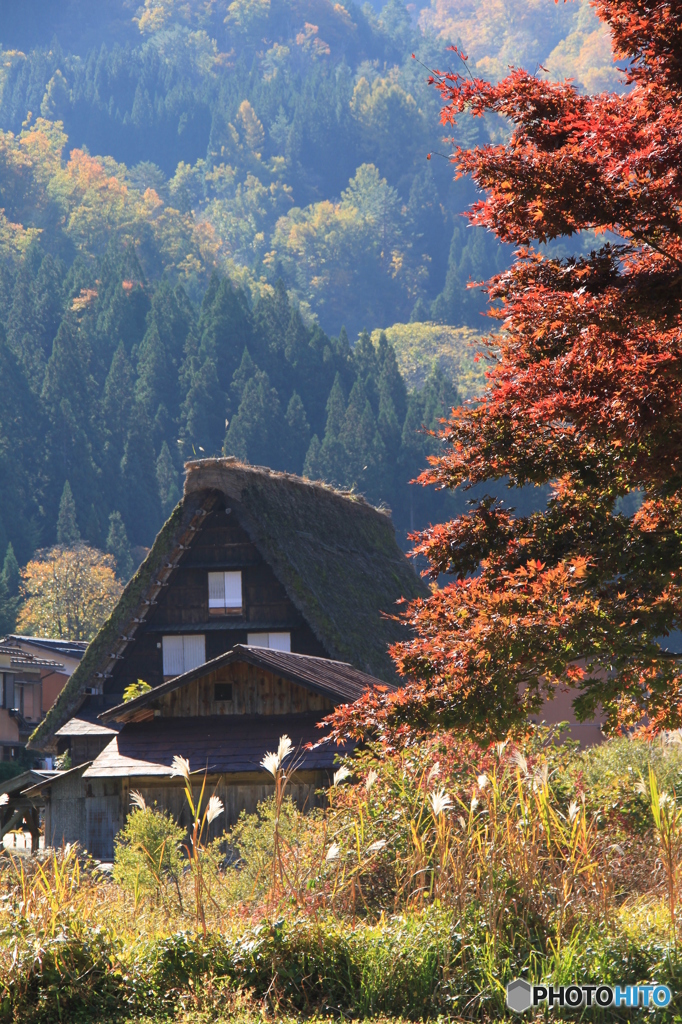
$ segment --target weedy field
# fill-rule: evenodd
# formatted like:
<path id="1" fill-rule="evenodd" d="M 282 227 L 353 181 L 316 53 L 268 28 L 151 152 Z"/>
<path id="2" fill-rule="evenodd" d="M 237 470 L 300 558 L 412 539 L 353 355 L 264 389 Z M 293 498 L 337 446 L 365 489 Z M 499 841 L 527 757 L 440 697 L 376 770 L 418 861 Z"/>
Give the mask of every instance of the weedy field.
<path id="1" fill-rule="evenodd" d="M 274 797 L 219 840 L 208 841 L 208 825 L 222 813 L 219 801 L 192 788 L 185 763 L 177 759 L 195 824 L 189 833 L 137 794 L 118 845 L 113 873 L 104 873 L 79 848 L 68 848 L 33 859 L 4 856 L 0 864 L 0 1020 L 14 1022 L 165 1020 L 188 1022 L 322 1019 L 497 1020 L 505 1016 L 504 986 L 509 979 L 635 983 L 654 979 L 680 992 L 667 1009 L 655 1011 L 661 1020 L 679 1018 L 682 1000 L 680 877 L 682 852 L 682 744 L 615 739 L 583 754 L 540 728 L 521 745 L 505 744 L 485 750 L 450 736 L 438 736 L 400 751 L 371 747 L 340 765 L 325 808 L 303 815 L 288 798 L 287 742 L 267 761 L 276 783 Z"/>

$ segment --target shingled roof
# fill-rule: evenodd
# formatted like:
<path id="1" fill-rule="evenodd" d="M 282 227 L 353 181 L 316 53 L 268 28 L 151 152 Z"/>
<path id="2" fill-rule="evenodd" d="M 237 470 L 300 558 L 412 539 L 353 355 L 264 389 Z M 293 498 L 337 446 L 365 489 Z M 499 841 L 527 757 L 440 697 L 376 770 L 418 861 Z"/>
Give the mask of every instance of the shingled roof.
<path id="1" fill-rule="evenodd" d="M 388 654 L 388 646 L 404 636 L 404 626 L 384 614 L 396 613 L 396 601 L 426 595 L 426 587 L 399 548 L 389 513 L 375 508 L 358 495 L 339 491 L 325 484 L 224 458 L 188 461 L 183 497 L 160 532 L 146 559 L 128 584 L 111 615 L 90 644 L 82 660 L 50 711 L 31 737 L 29 746 L 37 750 L 52 742 L 56 730 L 78 711 L 88 688 L 100 686 L 143 622 L 150 606 L 174 570 L 213 503 L 219 498 L 229 502 L 240 522 L 330 656 L 387 682 L 396 682 L 394 666 Z"/>
<path id="2" fill-rule="evenodd" d="M 281 735 L 290 735 L 296 752 L 289 761 L 299 770 L 332 770 L 337 753 L 349 749 L 328 744 L 318 745 L 322 734 L 318 726 L 319 717 L 317 713 L 286 715 L 269 715 L 212 716 L 157 719 L 140 723 L 127 723 L 84 772 L 84 778 L 102 777 L 109 778 L 137 776 L 170 776 L 173 759 L 177 754 L 189 760 L 191 770 L 215 773 L 266 772 L 259 765 L 267 750 L 276 750 Z"/>

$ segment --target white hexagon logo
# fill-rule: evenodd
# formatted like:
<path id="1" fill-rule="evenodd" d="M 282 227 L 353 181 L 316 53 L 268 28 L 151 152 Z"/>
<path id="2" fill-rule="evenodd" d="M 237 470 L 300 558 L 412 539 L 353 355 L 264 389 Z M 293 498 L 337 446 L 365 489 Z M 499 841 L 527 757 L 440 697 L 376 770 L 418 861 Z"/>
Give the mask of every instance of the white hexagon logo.
<path id="1" fill-rule="evenodd" d="M 522 1013 L 531 1007 L 532 1003 L 532 992 L 531 985 L 527 982 L 521 979 L 517 979 L 507 984 L 507 991 L 506 1001 L 508 1008 L 514 1012 L 518 1013 Z"/>

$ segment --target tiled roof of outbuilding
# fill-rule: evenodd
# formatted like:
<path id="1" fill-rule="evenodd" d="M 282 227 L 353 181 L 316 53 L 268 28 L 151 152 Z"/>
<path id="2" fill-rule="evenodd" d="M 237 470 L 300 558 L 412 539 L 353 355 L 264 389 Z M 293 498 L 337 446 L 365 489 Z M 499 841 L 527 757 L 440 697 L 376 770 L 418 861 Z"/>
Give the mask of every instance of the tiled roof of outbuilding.
<path id="1" fill-rule="evenodd" d="M 317 725 L 320 716 L 315 713 L 292 715 L 252 715 L 208 716 L 184 718 L 159 718 L 139 723 L 127 723 L 84 773 L 84 777 L 169 776 L 173 759 L 176 754 L 188 759 L 191 770 L 216 774 L 251 772 L 265 772 L 259 764 L 267 751 L 276 750 L 281 736 L 287 734 L 294 744 L 295 751 L 285 763 L 285 767 L 295 765 L 298 770 L 327 770 L 332 768 L 339 749 L 328 743 L 310 750 L 304 749 L 306 744 L 318 742 L 322 735 Z"/>

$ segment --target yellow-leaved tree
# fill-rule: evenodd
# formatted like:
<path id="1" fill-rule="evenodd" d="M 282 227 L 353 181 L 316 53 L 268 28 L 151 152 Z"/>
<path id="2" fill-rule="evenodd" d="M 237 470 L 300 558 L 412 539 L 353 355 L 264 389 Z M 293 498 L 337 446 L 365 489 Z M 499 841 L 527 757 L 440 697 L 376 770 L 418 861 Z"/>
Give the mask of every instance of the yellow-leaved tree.
<path id="1" fill-rule="evenodd" d="M 112 556 L 85 545 L 68 548 L 58 546 L 38 552 L 21 572 L 21 590 L 23 602 L 18 615 L 17 628 L 20 633 L 73 640 L 91 640 L 117 603 L 123 588 L 115 574 L 115 563 Z"/>

